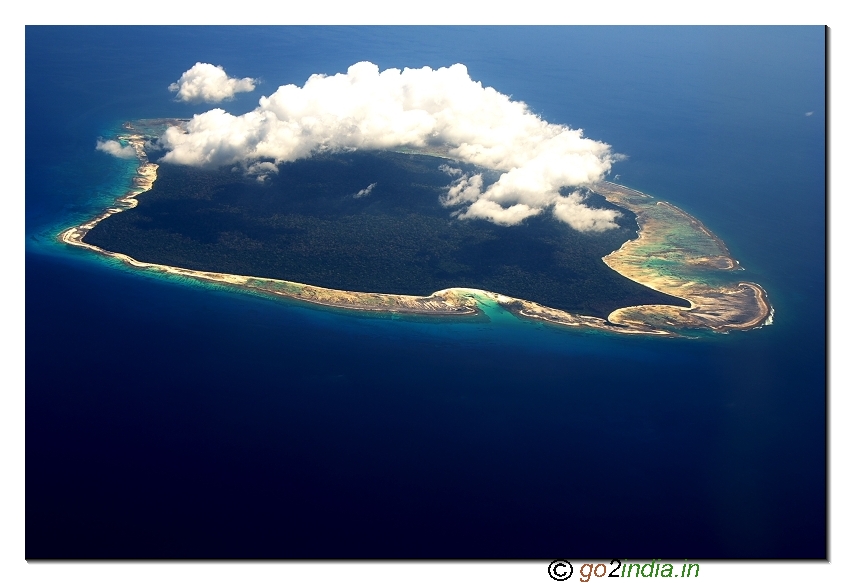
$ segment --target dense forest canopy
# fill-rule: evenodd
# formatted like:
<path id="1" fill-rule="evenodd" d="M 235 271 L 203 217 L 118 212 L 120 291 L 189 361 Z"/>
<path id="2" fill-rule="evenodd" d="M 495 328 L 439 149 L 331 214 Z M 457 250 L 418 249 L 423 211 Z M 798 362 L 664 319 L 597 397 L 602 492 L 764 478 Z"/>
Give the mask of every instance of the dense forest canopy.
<path id="1" fill-rule="evenodd" d="M 619 306 L 646 304 L 688 305 L 685 301 L 651 290 L 612 271 L 600 259 L 637 235 L 635 215 L 619 208 L 618 228 L 600 232 L 578 232 L 547 213 L 529 218 L 519 225 L 505 227 L 482 220 L 459 220 L 440 201 L 453 177 L 445 172 L 446 160 L 431 156 L 385 152 L 352 152 L 321 155 L 283 165 L 261 182 L 235 168 L 201 169 L 162 163 L 152 190 L 139 196 L 139 206 L 100 223 L 85 238 L 89 243 L 145 261 L 193 269 L 282 279 L 336 289 L 426 296 L 437 290 L 453 287 L 484 289 L 574 312 L 604 317 Z M 499 176 L 452 161 L 453 168 L 483 173 L 485 183 Z M 597 208 L 617 208 L 591 193 L 585 203 Z"/>

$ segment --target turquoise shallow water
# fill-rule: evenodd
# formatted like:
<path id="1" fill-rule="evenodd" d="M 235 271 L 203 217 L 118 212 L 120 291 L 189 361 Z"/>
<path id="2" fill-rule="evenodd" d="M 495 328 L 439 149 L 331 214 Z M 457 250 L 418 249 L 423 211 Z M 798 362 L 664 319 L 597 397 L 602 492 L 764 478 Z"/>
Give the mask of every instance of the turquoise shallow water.
<path id="1" fill-rule="evenodd" d="M 821 557 L 825 552 L 825 401 L 823 32 L 820 28 L 696 29 L 310 29 L 144 29 L 148 43 L 144 60 L 121 50 L 132 30 L 27 28 L 26 306 L 27 552 L 28 557 L 536 557 L 570 556 Z M 82 222 L 124 191 L 136 165 L 94 151 L 95 140 L 114 134 L 128 118 L 188 116 L 205 108 L 174 103 L 165 88 L 198 59 L 222 64 L 233 74 L 262 76 L 261 94 L 316 72 L 337 72 L 364 58 L 384 66 L 467 64 L 472 77 L 524 101 L 550 121 L 574 125 L 631 157 L 617 167 L 623 183 L 669 201 L 697 217 L 724 240 L 749 277 L 765 286 L 776 309 L 776 323 L 761 330 L 689 340 L 625 337 L 520 321 L 496 306 L 484 306 L 483 318 L 429 320 L 358 314 L 272 300 L 173 277 L 140 272 L 52 240 L 61 229 Z M 257 93 L 224 105 L 236 114 L 253 108 Z"/>

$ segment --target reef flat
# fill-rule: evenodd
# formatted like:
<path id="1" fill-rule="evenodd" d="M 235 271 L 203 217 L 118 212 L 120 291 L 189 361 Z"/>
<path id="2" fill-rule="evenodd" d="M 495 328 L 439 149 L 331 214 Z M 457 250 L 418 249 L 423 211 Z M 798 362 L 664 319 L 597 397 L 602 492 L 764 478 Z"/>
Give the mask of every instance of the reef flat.
<path id="1" fill-rule="evenodd" d="M 732 258 L 724 243 L 698 220 L 670 203 L 659 201 L 644 193 L 610 182 L 601 182 L 593 186 L 593 190 L 618 206 L 634 212 L 640 225 L 639 238 L 625 242 L 618 250 L 604 257 L 603 261 L 615 271 L 650 288 L 687 300 L 691 305 L 685 308 L 666 305 L 647 305 L 618 308 L 603 323 L 522 300 L 503 298 L 501 303 L 518 315 L 566 325 L 613 329 L 619 332 L 664 335 L 679 335 L 688 331 L 711 330 L 717 332 L 751 329 L 772 323 L 773 312 L 764 289 L 756 283 L 734 281 L 733 273 L 739 269 L 739 263 Z"/>
<path id="2" fill-rule="evenodd" d="M 772 321 L 772 310 L 765 291 L 758 283 L 734 281 L 734 273 L 740 269 L 723 242 L 706 228 L 700 221 L 670 203 L 658 201 L 643 193 L 605 181 L 594 188 L 612 202 L 635 213 L 641 226 L 638 239 L 625 243 L 621 249 L 603 258 L 606 264 L 616 271 L 651 288 L 688 300 L 693 307 L 685 309 L 668 306 L 637 306 L 618 309 L 608 316 L 610 321 L 620 325 L 683 329 L 710 329 L 716 331 L 743 330 L 757 327 Z"/>
<path id="3" fill-rule="evenodd" d="M 613 271 L 657 296 L 654 304 L 651 295 L 633 296 L 641 299 L 641 305 L 627 305 L 603 312 L 607 317 L 547 305 L 498 292 L 508 290 L 496 283 L 490 291 L 458 284 L 426 295 L 403 293 L 377 293 L 367 289 L 346 290 L 258 275 L 229 273 L 216 269 L 201 269 L 148 260 L 83 240 L 94 228 L 108 218 L 137 206 L 137 196 L 152 189 L 159 167 L 147 159 L 145 141 L 178 120 L 149 120 L 124 125 L 128 132 L 118 138 L 133 147 L 140 162 L 131 190 L 116 200 L 116 204 L 86 223 L 66 230 L 59 236 L 63 242 L 118 259 L 133 267 L 234 287 L 272 297 L 283 297 L 342 309 L 406 314 L 472 316 L 480 313 L 479 301 L 495 302 L 519 317 L 574 327 L 601 329 L 619 333 L 676 336 L 690 331 L 711 330 L 719 332 L 750 329 L 770 322 L 772 313 L 765 291 L 755 283 L 728 281 L 729 274 L 739 268 L 724 244 L 696 219 L 674 206 L 620 185 L 604 182 L 594 185 L 593 191 L 618 207 L 634 213 L 639 236 L 627 240 L 616 250 L 603 257 L 602 261 Z M 411 152 L 404 153 L 446 157 L 444 152 Z"/>

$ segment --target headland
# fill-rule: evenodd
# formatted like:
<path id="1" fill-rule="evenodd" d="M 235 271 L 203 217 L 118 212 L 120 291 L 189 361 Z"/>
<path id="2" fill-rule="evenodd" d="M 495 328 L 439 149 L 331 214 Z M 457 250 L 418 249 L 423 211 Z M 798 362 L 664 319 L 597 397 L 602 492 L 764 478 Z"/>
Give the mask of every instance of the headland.
<path id="1" fill-rule="evenodd" d="M 680 335 L 688 331 L 710 330 L 716 332 L 751 329 L 772 323 L 773 311 L 764 288 L 753 282 L 734 281 L 734 272 L 740 269 L 737 261 L 731 257 L 725 244 L 697 219 L 670 203 L 659 201 L 644 193 L 611 182 L 603 181 L 593 186 L 593 190 L 618 206 L 635 213 L 640 227 L 638 238 L 624 243 L 621 248 L 602 258 L 607 266 L 628 278 L 658 291 L 687 300 L 691 306 L 646 305 L 617 308 L 602 323 L 527 301 L 505 298 L 499 302 L 518 315 L 564 325 L 612 329 L 618 332 L 661 335 Z"/>

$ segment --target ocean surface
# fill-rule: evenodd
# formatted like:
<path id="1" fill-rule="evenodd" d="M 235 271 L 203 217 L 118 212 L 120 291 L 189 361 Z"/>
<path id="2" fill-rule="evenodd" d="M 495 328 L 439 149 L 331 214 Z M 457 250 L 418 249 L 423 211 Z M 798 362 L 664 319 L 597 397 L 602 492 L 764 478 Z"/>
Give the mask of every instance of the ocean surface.
<path id="1" fill-rule="evenodd" d="M 368 28 L 26 27 L 26 553 L 28 558 L 272 558 L 287 557 L 450 558 L 822 558 L 826 556 L 825 307 L 825 30 L 819 27 Z M 479 320 L 421 319 L 351 313 L 258 297 L 177 278 L 145 273 L 55 241 L 59 231 L 90 218 L 125 191 L 137 164 L 95 151 L 96 139 L 115 136 L 124 120 L 189 116 L 215 106 L 178 104 L 166 88 L 197 61 L 223 65 L 230 75 L 260 77 L 259 89 L 222 105 L 233 114 L 244 113 L 283 83 L 302 85 L 312 73 L 335 74 L 364 59 L 386 68 L 467 65 L 472 78 L 526 103 L 548 121 L 583 128 L 587 137 L 607 142 L 629 158 L 614 165 L 621 183 L 671 202 L 697 217 L 720 237 L 745 269 L 741 276 L 764 286 L 775 309 L 774 324 L 757 330 L 685 340 L 619 336 L 519 321 L 492 305 Z"/>

